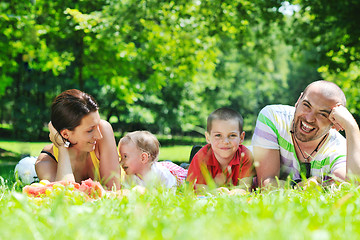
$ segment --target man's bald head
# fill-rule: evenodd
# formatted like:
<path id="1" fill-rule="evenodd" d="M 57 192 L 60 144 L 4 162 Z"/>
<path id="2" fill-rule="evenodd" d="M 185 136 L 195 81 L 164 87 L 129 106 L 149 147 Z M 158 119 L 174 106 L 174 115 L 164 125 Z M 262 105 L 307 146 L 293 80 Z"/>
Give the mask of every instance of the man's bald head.
<path id="1" fill-rule="evenodd" d="M 346 106 L 346 98 L 344 93 L 340 87 L 336 84 L 335 83 L 323 80 L 319 80 L 311 83 L 306 87 L 301 97 L 302 98 L 306 95 L 309 89 L 316 89 L 321 92 L 324 96 L 326 96 L 330 98 L 335 98 L 338 102 L 344 106 Z"/>

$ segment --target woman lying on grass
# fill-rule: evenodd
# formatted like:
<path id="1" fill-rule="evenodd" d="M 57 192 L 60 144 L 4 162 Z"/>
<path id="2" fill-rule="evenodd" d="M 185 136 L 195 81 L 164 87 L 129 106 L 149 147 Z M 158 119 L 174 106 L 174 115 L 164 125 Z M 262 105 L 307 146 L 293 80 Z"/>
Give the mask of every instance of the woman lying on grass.
<path id="1" fill-rule="evenodd" d="M 56 97 L 52 104 L 51 111 L 51 121 L 48 126 L 50 132 L 49 136 L 52 143 L 44 147 L 36 162 L 35 167 L 39 180 L 60 181 L 64 180 L 80 182 L 89 178 L 97 181 L 101 181 L 109 189 L 113 187 L 120 188 L 120 174 L 119 157 L 112 127 L 107 121 L 100 119 L 97 102 L 90 95 L 75 89 L 65 91 Z"/>

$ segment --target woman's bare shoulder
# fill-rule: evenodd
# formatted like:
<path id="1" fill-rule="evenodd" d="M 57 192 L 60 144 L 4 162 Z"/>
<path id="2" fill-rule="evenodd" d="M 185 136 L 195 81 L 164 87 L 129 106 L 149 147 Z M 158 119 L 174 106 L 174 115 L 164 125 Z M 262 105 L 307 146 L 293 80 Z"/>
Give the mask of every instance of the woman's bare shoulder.
<path id="1" fill-rule="evenodd" d="M 100 122 L 100 127 L 102 130 L 113 131 L 112 125 L 107 121 L 102 119 Z"/>
<path id="2" fill-rule="evenodd" d="M 43 151 L 47 151 L 48 152 L 53 153 L 53 144 L 48 144 L 50 145 L 46 145 L 43 149 Z"/>
<path id="3" fill-rule="evenodd" d="M 57 161 L 50 156 L 53 155 L 53 144 L 49 144 L 43 148 L 43 152 L 44 151 L 49 153 L 43 153 L 45 152 L 40 153 L 37 160 L 35 164 L 35 169 L 40 180 L 45 179 L 49 180 L 50 181 L 55 181 L 56 172 L 57 166 Z"/>
<path id="4" fill-rule="evenodd" d="M 114 133 L 113 129 L 111 125 L 108 121 L 104 120 L 101 120 L 100 125 L 100 130 L 103 136 L 103 138 L 102 140 L 106 141 L 105 142 L 113 139 L 114 137 Z"/>
<path id="5" fill-rule="evenodd" d="M 43 148 L 41 153 L 40 153 L 36 162 L 36 164 L 42 161 L 45 161 L 50 160 L 54 161 L 54 159 L 52 159 L 52 158 L 48 153 L 52 154 L 53 156 L 53 144 L 48 144 L 50 145 L 47 145 Z"/>

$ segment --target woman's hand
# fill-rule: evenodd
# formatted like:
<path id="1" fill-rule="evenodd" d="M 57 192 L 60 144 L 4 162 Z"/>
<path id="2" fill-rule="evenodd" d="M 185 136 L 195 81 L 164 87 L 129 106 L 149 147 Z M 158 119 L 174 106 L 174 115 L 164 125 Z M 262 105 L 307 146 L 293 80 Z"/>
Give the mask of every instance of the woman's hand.
<path id="1" fill-rule="evenodd" d="M 62 137 L 59 133 L 54 127 L 50 121 L 48 125 L 49 131 L 50 132 L 49 135 L 50 141 L 58 148 L 62 146 L 67 147 L 68 147 L 68 145 L 66 141 L 65 144 Z"/>

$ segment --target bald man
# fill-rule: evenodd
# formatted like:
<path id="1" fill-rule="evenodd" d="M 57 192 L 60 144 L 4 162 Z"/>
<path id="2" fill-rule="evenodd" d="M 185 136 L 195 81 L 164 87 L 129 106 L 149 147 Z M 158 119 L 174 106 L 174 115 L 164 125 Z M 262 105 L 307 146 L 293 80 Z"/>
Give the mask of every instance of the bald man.
<path id="1" fill-rule="evenodd" d="M 309 84 L 301 94 L 294 107 L 285 105 L 270 105 L 265 107 L 260 111 L 252 140 L 253 151 L 258 184 L 262 186 L 283 184 L 282 180 L 291 179 L 294 184 L 313 177 L 323 183 L 330 179 L 345 180 L 352 174 L 360 175 L 360 135 L 359 128 L 353 116 L 346 108 L 346 99 L 342 90 L 334 83 L 322 80 Z M 346 135 L 346 139 L 337 131 L 344 130 Z"/>

